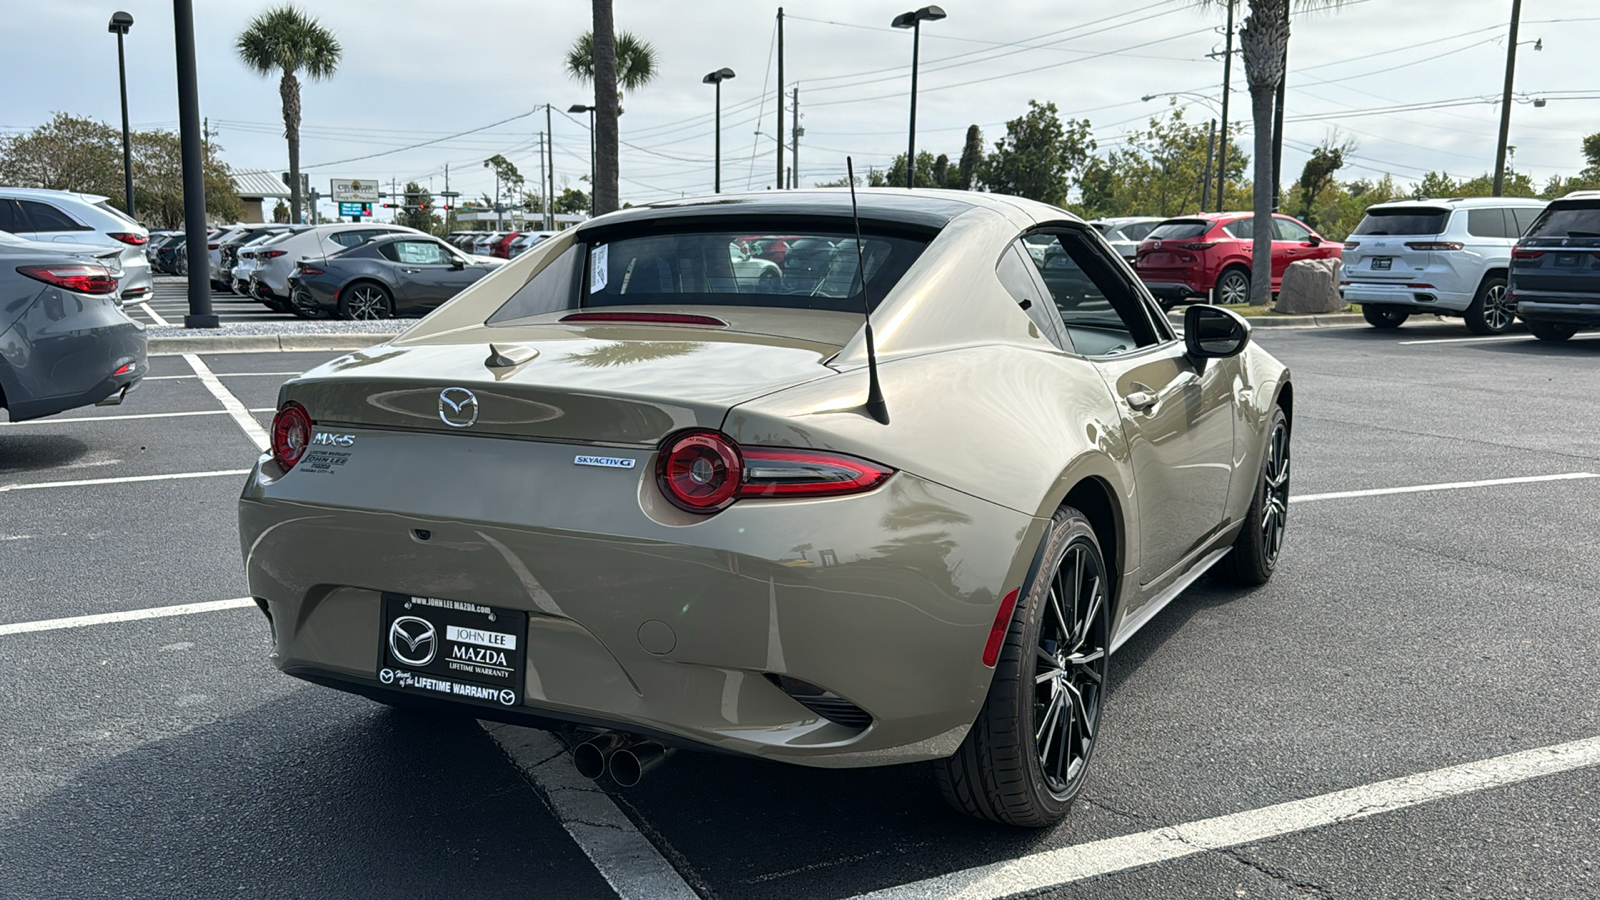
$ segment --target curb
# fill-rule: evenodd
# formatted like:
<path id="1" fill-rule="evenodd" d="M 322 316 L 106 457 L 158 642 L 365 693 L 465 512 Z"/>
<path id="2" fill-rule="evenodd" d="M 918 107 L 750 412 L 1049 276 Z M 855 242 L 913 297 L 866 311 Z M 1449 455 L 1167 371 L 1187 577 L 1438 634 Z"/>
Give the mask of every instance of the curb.
<path id="1" fill-rule="evenodd" d="M 147 355 L 173 355 L 189 353 L 270 352 L 295 351 L 354 351 L 393 340 L 398 334 L 322 333 L 283 333 L 258 335 L 204 335 L 160 336 L 148 338 Z"/>

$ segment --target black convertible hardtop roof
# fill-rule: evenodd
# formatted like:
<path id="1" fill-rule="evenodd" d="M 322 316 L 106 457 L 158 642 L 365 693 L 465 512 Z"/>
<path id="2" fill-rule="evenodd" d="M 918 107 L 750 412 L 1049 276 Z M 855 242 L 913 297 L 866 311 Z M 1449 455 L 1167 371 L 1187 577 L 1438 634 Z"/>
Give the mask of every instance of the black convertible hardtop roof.
<path id="1" fill-rule="evenodd" d="M 588 232 L 682 219 L 743 218 L 849 218 L 851 214 L 850 192 L 841 188 L 803 191 L 771 191 L 662 202 L 620 210 L 579 226 L 580 236 Z M 946 191 L 902 191 L 861 189 L 856 192 L 861 219 L 938 231 L 958 215 L 983 205 Z"/>

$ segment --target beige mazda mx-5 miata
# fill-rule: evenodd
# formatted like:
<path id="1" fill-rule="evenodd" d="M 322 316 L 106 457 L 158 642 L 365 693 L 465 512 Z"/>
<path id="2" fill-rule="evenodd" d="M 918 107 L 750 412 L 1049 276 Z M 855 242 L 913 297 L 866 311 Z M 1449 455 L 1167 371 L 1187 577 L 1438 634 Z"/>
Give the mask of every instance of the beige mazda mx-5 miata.
<path id="1" fill-rule="evenodd" d="M 812 766 L 850 767 L 933 761 L 948 800 L 965 812 L 1003 822 L 1039 826 L 1062 817 L 1080 788 L 1102 723 L 1108 655 L 1208 568 L 1242 585 L 1264 583 L 1279 560 L 1288 498 L 1292 391 L 1286 367 L 1251 342 L 1245 321 L 1219 307 L 1191 306 L 1180 337 L 1097 231 L 1060 209 L 1007 196 L 943 191 L 862 191 L 857 221 L 847 190 L 723 195 L 623 210 L 561 233 L 472 287 L 391 342 L 329 362 L 283 385 L 271 442 L 242 491 L 239 528 L 250 589 L 273 626 L 273 662 L 285 673 L 387 702 L 446 708 L 576 735 L 575 763 L 628 785 L 671 746 L 723 751 Z"/>

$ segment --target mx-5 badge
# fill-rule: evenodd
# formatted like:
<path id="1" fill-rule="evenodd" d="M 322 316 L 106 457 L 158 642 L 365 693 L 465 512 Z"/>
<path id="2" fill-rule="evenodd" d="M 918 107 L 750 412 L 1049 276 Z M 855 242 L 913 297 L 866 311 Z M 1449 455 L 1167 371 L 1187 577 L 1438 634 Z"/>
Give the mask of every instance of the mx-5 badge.
<path id="1" fill-rule="evenodd" d="M 453 427 L 464 428 L 472 426 L 477 420 L 479 413 L 479 405 L 475 394 L 466 388 L 450 387 L 441 391 L 439 397 L 439 418 L 446 424 Z"/>

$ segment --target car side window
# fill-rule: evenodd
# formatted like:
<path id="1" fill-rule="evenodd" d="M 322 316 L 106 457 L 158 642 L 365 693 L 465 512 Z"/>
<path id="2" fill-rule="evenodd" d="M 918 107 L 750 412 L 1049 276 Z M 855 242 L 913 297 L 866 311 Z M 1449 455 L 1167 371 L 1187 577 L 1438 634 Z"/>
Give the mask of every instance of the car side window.
<path id="1" fill-rule="evenodd" d="M 1312 235 L 1311 231 L 1296 221 L 1291 219 L 1273 218 L 1274 226 L 1277 233 L 1275 240 L 1290 242 L 1304 242 L 1309 241 Z"/>
<path id="2" fill-rule="evenodd" d="M 1513 237 L 1519 238 L 1526 233 L 1537 219 L 1543 210 L 1538 208 L 1524 207 L 1513 207 L 1507 211 L 1513 220 L 1515 233 Z"/>
<path id="3" fill-rule="evenodd" d="M 1105 356 L 1127 352 L 1136 348 L 1160 343 L 1165 337 L 1151 319 L 1148 307 L 1138 292 L 1085 236 L 1075 231 L 1065 231 L 1031 234 L 1024 239 L 1028 257 L 1034 264 L 1057 309 L 1068 339 L 1077 352 L 1087 356 Z"/>
<path id="4" fill-rule="evenodd" d="M 1468 210 L 1468 234 L 1478 237 L 1505 238 L 1519 236 L 1511 233 L 1513 226 L 1507 220 L 1506 210 L 1499 208 L 1481 208 Z"/>
<path id="5" fill-rule="evenodd" d="M 1044 287 L 1038 279 L 1023 241 L 1019 240 L 1013 243 L 1002 255 L 996 269 L 997 277 L 1010 295 L 1045 337 L 1060 348 L 1073 353 L 1073 349 L 1066 337 Z"/>
<path id="6" fill-rule="evenodd" d="M 397 260 L 403 264 L 422 265 L 443 264 L 449 262 L 441 247 L 429 241 L 398 241 L 388 246 L 395 252 Z"/>
<path id="7" fill-rule="evenodd" d="M 1253 232 L 1254 220 L 1250 218 L 1244 218 L 1233 221 L 1224 227 L 1227 233 L 1239 240 L 1253 240 Z"/>
<path id="8" fill-rule="evenodd" d="M 40 232 L 86 231 L 92 229 L 75 221 L 65 213 L 46 203 L 19 199 L 17 201 L 25 218 L 31 222 L 31 231 Z"/>
<path id="9" fill-rule="evenodd" d="M 11 233 L 29 230 L 17 214 L 12 200 L 0 197 L 0 231 Z"/>
<path id="10" fill-rule="evenodd" d="M 354 247 L 364 242 L 367 238 L 363 236 L 364 232 L 352 232 L 340 232 L 329 235 L 330 240 L 346 248 Z"/>

